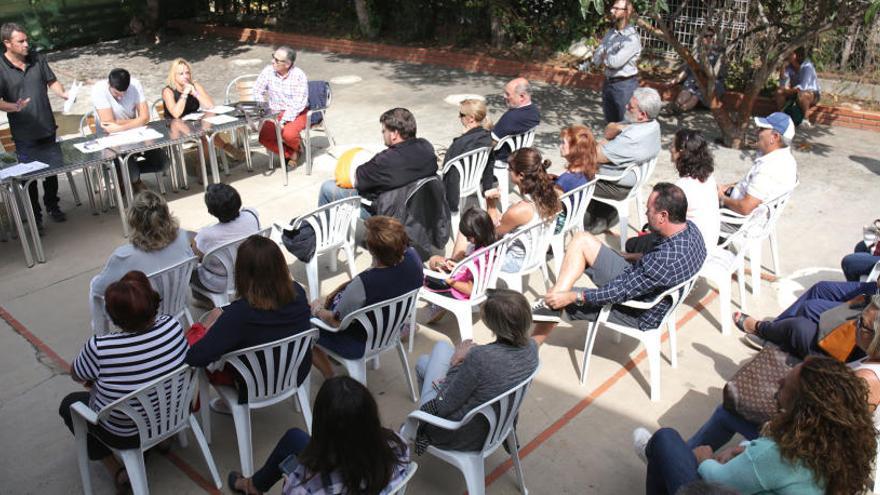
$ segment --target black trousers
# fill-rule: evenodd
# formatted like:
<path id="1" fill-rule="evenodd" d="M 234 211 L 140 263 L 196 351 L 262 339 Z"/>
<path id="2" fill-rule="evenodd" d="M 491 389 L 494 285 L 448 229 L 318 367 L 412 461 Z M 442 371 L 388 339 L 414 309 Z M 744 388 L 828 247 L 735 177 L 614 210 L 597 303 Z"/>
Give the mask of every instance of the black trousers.
<path id="1" fill-rule="evenodd" d="M 51 136 L 34 140 L 15 140 L 16 153 L 20 162 L 25 163 L 39 161 L 52 165 L 62 163 L 63 159 L 60 146 L 57 144 L 55 134 Z M 56 208 L 60 200 L 58 196 L 58 179 L 56 175 L 43 179 L 43 201 L 47 211 Z M 28 191 L 35 218 L 39 221 L 42 217 L 39 199 L 37 181 L 29 183 Z"/>
<path id="2" fill-rule="evenodd" d="M 101 426 L 88 423 L 88 429 L 87 446 L 89 459 L 94 461 L 103 459 L 113 453 L 108 446 L 118 449 L 130 449 L 140 446 L 140 441 L 139 436 L 120 436 L 108 431 Z M 68 429 L 73 433 L 72 413 L 69 407 L 77 402 L 82 402 L 88 404 L 90 397 L 88 391 L 70 393 L 62 401 L 59 408 L 59 413 Z"/>

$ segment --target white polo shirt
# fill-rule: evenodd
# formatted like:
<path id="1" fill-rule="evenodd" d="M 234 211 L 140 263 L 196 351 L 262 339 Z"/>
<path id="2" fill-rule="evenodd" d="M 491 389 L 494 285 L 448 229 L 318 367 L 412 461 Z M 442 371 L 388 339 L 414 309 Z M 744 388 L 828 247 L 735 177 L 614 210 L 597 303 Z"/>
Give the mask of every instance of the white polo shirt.
<path id="1" fill-rule="evenodd" d="M 774 199 L 793 190 L 797 182 L 797 163 L 791 152 L 789 147 L 783 147 L 756 158 L 753 165 L 745 177 L 735 185 L 730 196 L 733 199 L 742 199 L 747 194 L 764 202 Z"/>

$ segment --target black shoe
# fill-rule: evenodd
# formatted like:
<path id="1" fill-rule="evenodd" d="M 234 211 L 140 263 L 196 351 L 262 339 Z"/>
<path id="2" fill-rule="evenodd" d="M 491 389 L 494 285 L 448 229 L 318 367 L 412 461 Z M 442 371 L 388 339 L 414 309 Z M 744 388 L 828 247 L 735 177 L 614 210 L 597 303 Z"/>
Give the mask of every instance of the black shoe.
<path id="1" fill-rule="evenodd" d="M 562 321 L 561 310 L 555 310 L 546 305 L 543 299 L 540 299 L 532 305 L 532 319 L 536 322 L 548 322 L 559 323 Z"/>
<path id="2" fill-rule="evenodd" d="M 65 213 L 57 206 L 48 209 L 48 213 L 52 220 L 56 222 L 63 222 L 67 220 Z"/>

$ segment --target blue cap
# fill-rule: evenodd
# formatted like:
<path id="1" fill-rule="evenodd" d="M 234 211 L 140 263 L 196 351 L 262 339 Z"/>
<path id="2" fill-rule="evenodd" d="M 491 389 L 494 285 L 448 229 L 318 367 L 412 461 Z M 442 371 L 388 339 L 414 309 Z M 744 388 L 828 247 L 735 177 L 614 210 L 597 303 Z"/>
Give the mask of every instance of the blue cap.
<path id="1" fill-rule="evenodd" d="M 783 140 L 786 145 L 790 144 L 795 134 L 795 127 L 790 117 L 786 114 L 782 112 L 775 112 L 764 118 L 759 117 L 755 117 L 755 124 L 760 128 L 767 128 L 772 129 L 783 136 Z"/>

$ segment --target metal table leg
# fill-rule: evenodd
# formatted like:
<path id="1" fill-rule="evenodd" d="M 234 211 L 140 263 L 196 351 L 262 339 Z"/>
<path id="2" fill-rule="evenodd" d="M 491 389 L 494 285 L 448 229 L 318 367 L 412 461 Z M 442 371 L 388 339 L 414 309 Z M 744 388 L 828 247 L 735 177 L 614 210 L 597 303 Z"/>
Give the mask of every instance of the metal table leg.
<path id="1" fill-rule="evenodd" d="M 9 186 L 5 186 L 0 189 L 0 194 L 3 194 L 5 203 L 9 206 L 9 210 L 19 238 L 25 258 L 26 264 L 29 268 L 34 266 L 35 262 L 29 245 L 21 216 L 21 206 L 18 195 L 14 191 L 15 186 L 11 184 Z M 32 216 L 32 208 L 28 197 L 28 200 L 25 207 L 29 209 Z"/>
<path id="2" fill-rule="evenodd" d="M 280 164 L 284 174 L 284 185 L 288 187 L 288 169 L 285 157 L 284 156 L 284 151 L 281 130 L 281 123 L 277 121 L 275 123 L 275 128 L 278 147 L 279 159 Z"/>
<path id="3" fill-rule="evenodd" d="M 129 235 L 129 231 L 125 208 L 123 201 L 121 187 L 119 183 L 119 178 L 116 172 L 115 162 L 110 162 L 108 167 L 111 184 L 108 184 L 108 190 L 112 184 L 112 189 L 114 189 L 119 213 L 123 228 L 123 234 L 126 239 Z"/>
<path id="4" fill-rule="evenodd" d="M 14 181 L 13 187 L 18 196 L 19 203 L 25 205 L 24 209 L 28 223 L 34 250 L 34 254 L 37 262 L 41 263 L 45 263 L 45 258 L 33 209 L 30 204 L 30 198 L 27 190 L 29 183 L 34 181 L 28 181 L 21 183 Z"/>
<path id="5" fill-rule="evenodd" d="M 121 162 L 120 169 L 124 183 L 120 185 L 117 179 L 117 186 L 122 186 L 125 190 L 125 195 L 128 202 L 128 207 L 130 207 L 133 201 L 134 194 L 129 172 L 128 167 L 128 161 L 133 156 L 133 152 L 122 157 Z M 120 208 L 122 208 L 123 203 L 120 203 Z"/>
<path id="6" fill-rule="evenodd" d="M 215 147 L 213 141 L 213 135 L 207 134 L 207 138 L 212 177 L 215 183 L 220 183 L 219 173 Z M 201 140 L 199 140 L 199 144 L 200 154 L 203 150 Z M 204 168 L 204 155 L 201 155 L 202 165 Z M 208 185 L 206 181 L 205 188 Z"/>

